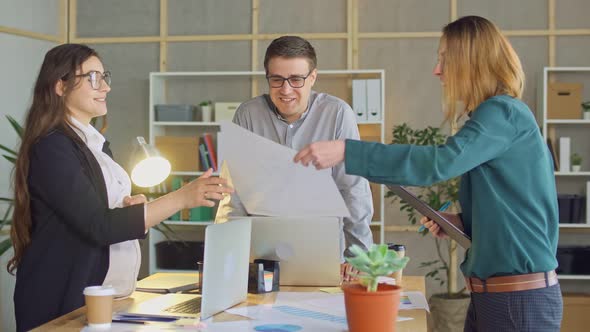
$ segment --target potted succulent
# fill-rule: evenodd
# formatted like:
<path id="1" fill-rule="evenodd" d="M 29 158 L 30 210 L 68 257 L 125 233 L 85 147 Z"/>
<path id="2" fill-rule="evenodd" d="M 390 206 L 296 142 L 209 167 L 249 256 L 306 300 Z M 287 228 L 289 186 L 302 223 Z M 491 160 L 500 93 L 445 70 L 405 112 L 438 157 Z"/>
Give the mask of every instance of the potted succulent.
<path id="1" fill-rule="evenodd" d="M 383 284 L 378 283 L 378 277 L 387 276 L 396 271 L 403 269 L 409 260 L 409 257 L 399 257 L 395 251 L 389 249 L 386 244 L 377 245 L 373 244 L 367 252 L 356 245 L 352 245 L 349 249 L 354 256 L 345 258 L 347 262 L 359 271 L 358 282 L 352 283 L 346 283 L 342 285 L 345 303 L 347 321 L 350 332 L 371 331 L 395 331 L 395 324 L 400 301 L 401 287 L 397 285 Z"/>
<path id="2" fill-rule="evenodd" d="M 422 262 L 419 267 L 429 269 L 425 276 L 436 282 L 440 286 L 446 286 L 446 292 L 432 294 L 429 301 L 432 324 L 435 330 L 441 332 L 462 330 L 470 298 L 465 289 L 457 286 L 459 259 L 457 254 L 458 250 L 456 242 L 450 239 L 440 239 L 434 238 L 436 249 L 437 258 L 433 260 Z M 458 212 L 458 200 L 459 178 L 454 178 L 427 187 L 413 188 L 412 191 L 422 200 L 426 202 L 434 209 L 438 210 L 447 202 L 452 202 L 447 212 Z M 441 132 L 440 128 L 432 127 L 421 129 L 412 129 L 405 123 L 393 127 L 393 143 L 398 144 L 435 145 L 445 144 L 447 136 Z M 411 224 L 416 224 L 420 216 L 410 205 L 400 201 L 400 210 L 406 213 Z M 394 203 L 400 199 L 390 191 L 385 196 L 393 198 Z M 421 234 L 426 235 L 427 231 Z"/>
<path id="3" fill-rule="evenodd" d="M 578 153 L 572 153 L 570 160 L 571 158 L 572 171 L 575 172 L 579 172 L 581 169 L 582 158 L 581 157 Z"/>
<path id="4" fill-rule="evenodd" d="M 581 104 L 581 105 L 583 109 L 583 119 L 586 120 L 590 120 L 590 101 L 587 101 Z"/>

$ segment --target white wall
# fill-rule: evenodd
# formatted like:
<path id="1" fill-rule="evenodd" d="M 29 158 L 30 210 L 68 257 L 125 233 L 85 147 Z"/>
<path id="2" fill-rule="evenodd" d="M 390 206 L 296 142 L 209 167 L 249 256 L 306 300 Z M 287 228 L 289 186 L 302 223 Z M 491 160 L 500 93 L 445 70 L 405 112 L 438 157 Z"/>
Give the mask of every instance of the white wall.
<path id="1" fill-rule="evenodd" d="M 45 53 L 56 44 L 55 43 L 7 34 L 0 33 L 0 87 L 0 144 L 14 149 L 18 142 L 18 137 L 4 116 L 9 114 L 22 124 L 26 110 L 30 103 L 32 89 Z M 58 20 L 59 0 L 40 1 L 36 0 L 1 0 L 0 5 L 0 26 L 12 28 L 38 33 L 56 35 L 59 29 Z M 12 331 L 16 329 L 14 320 L 13 295 L 15 278 L 6 272 L 6 263 L 12 255 L 12 249 L 0 257 L 0 331 Z M 0 157 L 0 197 L 12 197 L 10 181 L 13 164 Z M 4 213 L 7 205 L 0 203 L 0 213 Z M 6 238 L 0 235 L 0 239 Z"/>

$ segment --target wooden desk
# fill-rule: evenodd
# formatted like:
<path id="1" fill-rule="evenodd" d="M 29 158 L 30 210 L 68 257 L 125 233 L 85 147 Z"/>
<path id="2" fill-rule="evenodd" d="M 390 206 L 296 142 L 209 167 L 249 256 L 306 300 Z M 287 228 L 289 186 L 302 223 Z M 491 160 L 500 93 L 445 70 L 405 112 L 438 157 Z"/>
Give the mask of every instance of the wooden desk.
<path id="1" fill-rule="evenodd" d="M 55 330 L 64 331 L 80 331 L 84 326 L 86 322 L 86 308 L 82 307 L 74 311 L 45 324 L 35 329 L 34 331 L 51 331 Z M 398 314 L 401 316 L 414 318 L 411 320 L 397 323 L 397 332 L 414 332 L 427 331 L 427 325 L 426 312 L 423 310 L 403 310 Z M 114 302 L 113 311 L 123 311 L 131 306 L 134 301 L 141 302 L 160 295 L 151 293 L 134 292 L 130 298 Z M 425 282 L 424 277 L 414 276 L 404 276 L 402 287 L 408 291 L 419 291 L 425 294 Z M 270 304 L 274 303 L 277 292 L 272 293 L 260 294 L 249 294 L 246 302 L 238 306 L 243 306 L 261 304 Z M 248 318 L 223 312 L 213 316 L 214 322 L 243 320 Z M 280 291 L 317 291 L 318 287 L 291 287 L 283 286 Z"/>

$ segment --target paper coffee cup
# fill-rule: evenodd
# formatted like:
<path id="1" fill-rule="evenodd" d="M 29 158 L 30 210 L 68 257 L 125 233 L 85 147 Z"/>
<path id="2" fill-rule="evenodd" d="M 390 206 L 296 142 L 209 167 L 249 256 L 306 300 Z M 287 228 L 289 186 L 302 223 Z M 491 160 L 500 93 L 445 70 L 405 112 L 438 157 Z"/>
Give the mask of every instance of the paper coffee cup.
<path id="1" fill-rule="evenodd" d="M 112 317 L 113 297 L 115 293 L 115 289 L 110 286 L 91 286 L 85 288 L 83 292 L 85 296 L 87 314 L 88 326 L 97 329 L 107 329 L 111 327 Z"/>

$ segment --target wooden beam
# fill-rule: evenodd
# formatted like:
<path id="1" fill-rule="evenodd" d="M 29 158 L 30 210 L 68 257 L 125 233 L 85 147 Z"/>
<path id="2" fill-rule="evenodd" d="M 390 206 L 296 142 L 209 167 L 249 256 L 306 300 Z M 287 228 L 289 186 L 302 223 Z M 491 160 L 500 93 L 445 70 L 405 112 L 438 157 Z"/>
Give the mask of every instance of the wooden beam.
<path id="1" fill-rule="evenodd" d="M 167 13 L 168 5 L 168 0 L 160 0 L 160 47 L 159 70 L 163 72 L 167 71 L 167 52 L 168 44 L 167 46 L 168 24 L 168 11 Z"/>
<path id="2" fill-rule="evenodd" d="M 68 24 L 69 28 L 68 35 L 68 41 L 69 43 L 73 43 L 76 38 L 77 30 L 77 0 L 69 0 L 69 17 Z"/>
<path id="3" fill-rule="evenodd" d="M 160 36 L 147 36 L 143 37 L 108 37 L 86 38 L 71 38 L 71 42 L 77 43 L 88 44 L 104 44 L 133 43 L 157 43 L 162 40 Z M 70 35 L 72 35 L 72 31 L 70 31 Z"/>
<path id="4" fill-rule="evenodd" d="M 251 35 L 256 36 L 259 32 L 259 9 L 260 5 L 259 0 L 252 0 L 252 26 Z M 257 71 L 258 63 L 258 39 L 253 38 L 251 42 L 251 67 L 252 71 Z M 251 97 L 256 97 L 259 93 L 258 80 L 254 76 L 251 79 Z"/>
<path id="5" fill-rule="evenodd" d="M 61 40 L 60 43 L 67 43 L 68 41 L 68 25 L 69 21 L 68 12 L 68 6 L 69 8 L 68 0 L 60 0 L 59 3 L 59 11 L 58 16 L 59 14 L 58 23 L 58 31 Z"/>
<path id="6" fill-rule="evenodd" d="M 388 225 L 390 226 L 385 226 L 384 229 L 387 232 L 417 232 L 420 226 L 418 225 Z"/>
<path id="7" fill-rule="evenodd" d="M 13 28 L 4 26 L 0 26 L 0 33 L 5 33 L 18 36 L 25 37 L 33 39 L 48 41 L 57 43 L 61 43 L 62 41 L 61 37 L 52 35 L 44 34 Z"/>
<path id="8" fill-rule="evenodd" d="M 458 17 L 457 2 L 457 0 L 450 0 L 450 15 L 451 21 L 455 21 Z"/>
<path id="9" fill-rule="evenodd" d="M 358 36 L 359 38 L 370 39 L 374 39 L 405 38 L 438 38 L 443 34 L 439 31 L 435 31 L 433 32 L 371 32 L 359 33 Z"/>

